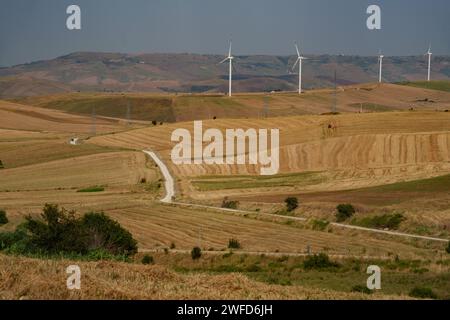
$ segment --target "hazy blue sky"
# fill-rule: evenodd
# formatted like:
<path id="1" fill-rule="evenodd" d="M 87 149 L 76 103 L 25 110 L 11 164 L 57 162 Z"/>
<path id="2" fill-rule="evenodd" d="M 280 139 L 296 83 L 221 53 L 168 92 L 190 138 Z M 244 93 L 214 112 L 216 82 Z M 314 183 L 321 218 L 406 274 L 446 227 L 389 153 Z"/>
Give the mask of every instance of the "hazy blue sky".
<path id="1" fill-rule="evenodd" d="M 227 42 L 232 33 L 235 55 L 258 54 L 294 54 L 292 42 L 297 39 L 305 53 L 336 53 L 370 55 L 376 54 L 380 47 L 386 55 L 415 55 L 424 53 L 431 41 L 434 54 L 450 54 L 450 0 L 444 0 L 219 0 L 16 0 L 0 0 L 0 67 L 43 59 L 47 59 L 77 51 L 138 52 L 181 52 L 226 54 Z M 379 4 L 382 9 L 382 31 L 369 31 L 366 27 L 366 10 L 369 4 Z M 66 27 L 66 7 L 71 4 L 80 5 L 82 12 L 82 31 L 68 31 Z"/>

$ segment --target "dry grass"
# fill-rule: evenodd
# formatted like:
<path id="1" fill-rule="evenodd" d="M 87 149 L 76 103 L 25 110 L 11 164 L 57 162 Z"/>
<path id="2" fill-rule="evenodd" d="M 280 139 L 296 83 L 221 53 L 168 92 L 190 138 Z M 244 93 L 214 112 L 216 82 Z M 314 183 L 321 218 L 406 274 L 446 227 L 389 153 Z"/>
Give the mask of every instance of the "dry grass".
<path id="1" fill-rule="evenodd" d="M 392 299 L 405 297 L 386 296 L 379 294 L 369 296 L 356 293 L 343 293 L 329 290 L 313 289 L 297 286 L 289 286 L 269 285 L 250 280 L 245 276 L 238 274 L 230 274 L 213 276 L 206 274 L 180 275 L 161 266 L 146 266 L 133 264 L 113 262 L 77 262 L 65 260 L 40 260 L 0 255 L 0 299 L 138 299 L 214 299 L 218 300 L 233 299 L 377 299 Z M 74 264 L 79 265 L 81 269 L 81 290 L 69 291 L 66 286 L 66 280 L 68 276 L 65 271 L 68 266 Z"/>

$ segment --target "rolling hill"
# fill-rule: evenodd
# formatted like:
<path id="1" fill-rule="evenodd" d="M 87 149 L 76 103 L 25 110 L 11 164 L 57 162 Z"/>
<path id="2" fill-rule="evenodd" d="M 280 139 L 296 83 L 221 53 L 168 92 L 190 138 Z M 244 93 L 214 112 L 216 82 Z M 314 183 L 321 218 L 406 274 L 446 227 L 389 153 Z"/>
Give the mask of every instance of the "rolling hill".
<path id="1" fill-rule="evenodd" d="M 203 119 L 246 118 L 256 118 L 281 117 L 327 113 L 331 111 L 336 100 L 337 112 L 373 112 L 407 110 L 411 108 L 418 110 L 445 110 L 450 109 L 450 92 L 391 84 L 375 84 L 371 83 L 348 86 L 340 86 L 336 93 L 331 89 L 310 90 L 300 96 L 294 93 L 245 93 L 237 94 L 230 98 L 226 96 L 214 94 L 166 94 L 132 93 L 121 94 L 117 93 L 71 93 L 10 99 L 11 102 L 67 112 L 75 114 L 91 115 L 94 110 L 97 115 L 106 117 L 128 119 L 136 121 L 179 122 Z"/>
<path id="2" fill-rule="evenodd" d="M 227 88 L 227 66 L 217 64 L 223 59 L 222 55 L 178 54 L 131 54 L 80 52 L 45 61 L 41 61 L 0 69 L 0 98 L 5 98 L 73 92 L 158 92 L 162 93 L 189 92 L 197 93 L 206 92 L 225 92 Z M 234 92 L 294 91 L 297 86 L 297 76 L 290 71 L 295 60 L 295 56 L 280 56 L 254 55 L 252 56 L 235 56 Z M 304 65 L 304 84 L 307 89 L 330 87 L 334 84 L 334 72 L 336 69 L 338 85 L 345 85 L 376 81 L 377 77 L 377 57 L 314 55 L 310 55 L 311 60 Z M 421 55 L 408 57 L 389 57 L 385 59 L 384 74 L 385 82 L 418 81 L 426 76 L 426 61 Z M 450 80 L 450 56 L 435 56 L 433 60 L 433 80 Z"/>

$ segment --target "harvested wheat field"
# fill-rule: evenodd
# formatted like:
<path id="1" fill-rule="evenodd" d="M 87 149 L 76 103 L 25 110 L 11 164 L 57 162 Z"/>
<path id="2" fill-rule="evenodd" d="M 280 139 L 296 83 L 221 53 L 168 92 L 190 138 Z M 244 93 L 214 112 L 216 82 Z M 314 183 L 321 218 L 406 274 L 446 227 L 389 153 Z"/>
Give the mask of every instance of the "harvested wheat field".
<path id="1" fill-rule="evenodd" d="M 321 173 L 320 182 L 301 186 L 308 191 L 315 191 L 347 189 L 386 184 L 406 180 L 421 179 L 450 173 L 450 114 L 442 112 L 389 112 L 385 113 L 349 114 L 329 116 L 307 116 L 261 120 L 248 120 L 236 119 L 209 121 L 203 122 L 203 129 L 216 128 L 223 130 L 227 128 L 280 128 L 280 174 L 311 172 Z M 169 166 L 174 174 L 181 179 L 182 193 L 203 199 L 205 195 L 197 194 L 197 190 L 182 182 L 187 179 L 194 179 L 200 176 L 231 175 L 254 175 L 260 173 L 257 165 L 172 165 L 170 158 L 170 150 L 176 144 L 171 142 L 171 133 L 177 128 L 184 128 L 193 131 L 192 122 L 134 130 L 118 134 L 92 138 L 91 143 L 112 147 L 123 147 L 141 150 L 149 148 L 158 152 Z M 212 192 L 209 196 L 216 196 Z"/>
<path id="2" fill-rule="evenodd" d="M 91 117 L 85 116 L 73 115 L 59 111 L 40 108 L 27 105 L 19 104 L 0 100 L 0 128 L 7 129 L 33 131 L 56 132 L 83 134 L 88 134 L 92 131 L 93 121 Z M 99 133 L 109 133 L 119 131 L 125 129 L 124 125 L 119 125 L 116 121 L 99 118 L 95 120 L 96 131 Z"/>
<path id="3" fill-rule="evenodd" d="M 155 175 L 155 171 L 146 168 L 147 159 L 143 153 L 133 152 L 113 152 L 70 158 L 71 159 L 58 160 L 10 169 L 3 170 L 0 179 L 0 191 L 21 191 L 44 190 L 69 189 L 85 188 L 93 186 L 124 186 L 137 185 L 142 177 L 151 180 Z"/>
<path id="4" fill-rule="evenodd" d="M 248 279 L 246 276 L 238 274 L 210 275 L 206 274 L 197 274 L 189 275 L 176 273 L 161 266 L 146 266 L 129 263 L 109 262 L 84 262 L 64 260 L 41 260 L 0 255 L 0 299 L 126 299 L 216 299 L 220 300 L 229 299 L 373 299 L 393 299 L 402 297 L 377 294 L 370 296 L 360 293 L 347 293 L 328 290 L 307 288 L 300 286 L 292 286 L 270 285 Z M 82 285 L 80 291 L 69 291 L 66 287 L 66 267 L 74 264 L 79 265 L 82 272 Z"/>
<path id="5" fill-rule="evenodd" d="M 398 238 L 380 237 L 376 235 L 351 231 L 334 230 L 330 232 L 313 231 L 308 224 L 286 225 L 285 220 L 281 219 L 260 217 L 256 214 L 240 215 L 175 207 L 157 204 L 122 208 L 115 210 L 109 210 L 108 214 L 130 230 L 139 242 L 142 251 L 168 247 L 173 243 L 177 244 L 177 248 L 187 250 L 199 244 L 204 250 L 226 250 L 229 238 L 235 238 L 239 239 L 245 252 L 286 252 L 303 254 L 308 246 L 315 252 L 326 252 L 333 255 L 368 256 L 384 258 L 397 254 L 405 258 L 414 258 L 435 257 L 433 251 L 424 248 L 441 248 L 440 244 L 403 240 Z"/>

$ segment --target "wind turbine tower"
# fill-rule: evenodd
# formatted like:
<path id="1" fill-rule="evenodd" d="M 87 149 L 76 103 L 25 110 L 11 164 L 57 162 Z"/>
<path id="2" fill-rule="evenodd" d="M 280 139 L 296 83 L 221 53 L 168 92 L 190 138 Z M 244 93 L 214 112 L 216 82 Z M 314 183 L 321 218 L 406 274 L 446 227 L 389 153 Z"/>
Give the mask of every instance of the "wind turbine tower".
<path id="1" fill-rule="evenodd" d="M 293 71 L 297 64 L 299 65 L 299 82 L 298 93 L 301 94 L 302 94 L 302 64 L 303 60 L 305 60 L 308 58 L 303 57 L 300 53 L 297 43 L 295 43 L 295 46 L 298 58 L 297 59 L 292 69 Z"/>
<path id="2" fill-rule="evenodd" d="M 384 55 L 381 54 L 381 52 L 380 50 L 379 57 L 379 83 L 382 83 L 382 71 L 383 61 Z"/>
<path id="3" fill-rule="evenodd" d="M 428 74 L 427 81 L 430 81 L 431 79 L 431 60 L 432 56 L 431 47 L 431 43 L 428 50 L 428 52 L 426 53 L 428 56 Z"/>
<path id="4" fill-rule="evenodd" d="M 227 61 L 229 61 L 229 91 L 228 96 L 231 97 L 232 95 L 232 61 L 234 58 L 232 55 L 232 41 L 230 40 L 229 48 L 229 52 L 227 57 L 219 63 L 221 64 Z"/>

